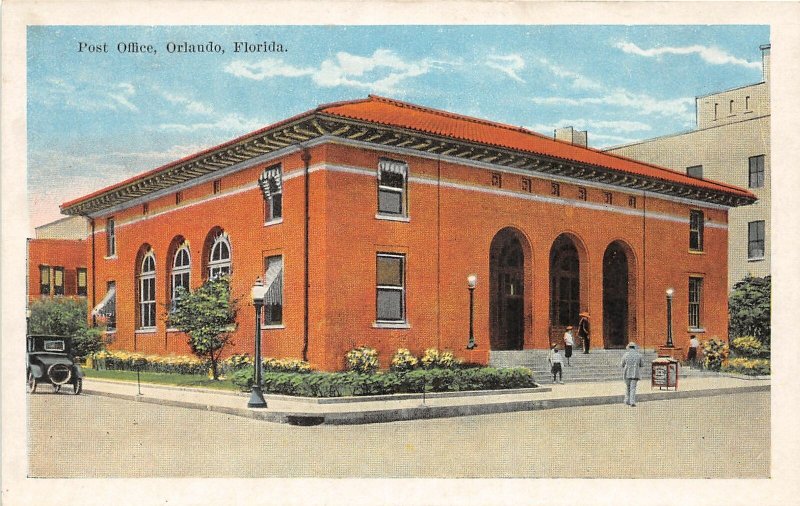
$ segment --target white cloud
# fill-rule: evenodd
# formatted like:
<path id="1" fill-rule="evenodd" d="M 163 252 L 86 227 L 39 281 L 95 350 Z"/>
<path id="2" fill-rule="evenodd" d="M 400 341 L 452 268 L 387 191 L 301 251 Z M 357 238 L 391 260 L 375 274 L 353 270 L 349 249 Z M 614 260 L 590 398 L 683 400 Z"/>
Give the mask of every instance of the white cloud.
<path id="1" fill-rule="evenodd" d="M 162 96 L 168 101 L 173 104 L 185 106 L 186 112 L 194 114 L 209 115 L 213 114 L 213 108 L 206 104 L 189 98 L 185 96 L 166 91 L 159 90 Z"/>
<path id="2" fill-rule="evenodd" d="M 588 90 L 599 90 L 603 88 L 601 84 L 577 72 L 570 70 L 551 62 L 545 58 L 540 58 L 539 62 L 555 75 L 570 80 L 573 87 L 577 89 Z"/>
<path id="3" fill-rule="evenodd" d="M 513 79 L 523 83 L 525 82 L 517 73 L 525 67 L 525 62 L 523 58 L 516 54 L 511 54 L 507 55 L 490 55 L 485 63 L 485 65 L 500 71 L 507 75 Z"/>
<path id="4" fill-rule="evenodd" d="M 257 62 L 246 62 L 238 60 L 230 63 L 224 68 L 225 72 L 236 76 L 260 81 L 268 78 L 279 77 L 310 77 L 315 84 L 322 87 L 332 87 L 341 86 L 365 89 L 381 93 L 394 93 L 402 81 L 425 74 L 445 62 L 441 62 L 427 58 L 419 61 L 406 61 L 389 49 L 377 49 L 371 56 L 354 55 L 346 52 L 339 52 L 332 58 L 324 60 L 318 68 L 292 66 L 279 59 L 267 58 Z"/>
<path id="5" fill-rule="evenodd" d="M 616 47 L 626 53 L 650 58 L 657 57 L 667 54 L 680 55 L 684 55 L 695 54 L 708 63 L 715 65 L 736 65 L 754 69 L 761 69 L 761 62 L 751 62 L 734 56 L 719 48 L 699 45 L 695 45 L 679 47 L 673 47 L 667 46 L 648 49 L 644 49 L 633 43 L 624 41 L 615 44 Z"/>
<path id="6" fill-rule="evenodd" d="M 694 98 L 659 99 L 646 94 L 636 94 L 623 89 L 616 89 L 599 96 L 578 98 L 558 97 L 535 97 L 531 99 L 535 104 L 552 106 L 563 105 L 573 107 L 587 105 L 602 105 L 632 109 L 643 115 L 658 115 L 664 117 L 672 117 L 687 121 L 693 118 Z"/>
<path id="7" fill-rule="evenodd" d="M 82 111 L 93 111 L 105 109 L 116 110 L 124 109 L 134 112 L 139 112 L 138 108 L 132 101 L 137 91 L 133 84 L 124 82 L 113 84 L 109 87 L 101 83 L 71 83 L 59 78 L 47 78 L 43 88 L 33 91 L 33 95 L 38 102 L 50 106 L 59 106 Z"/>
<path id="8" fill-rule="evenodd" d="M 211 130 L 229 132 L 241 134 L 266 126 L 269 123 L 263 121 L 251 118 L 245 118 L 236 113 L 223 116 L 212 122 L 178 123 L 163 123 L 157 126 L 159 130 L 178 132 L 184 133 L 205 130 Z"/>

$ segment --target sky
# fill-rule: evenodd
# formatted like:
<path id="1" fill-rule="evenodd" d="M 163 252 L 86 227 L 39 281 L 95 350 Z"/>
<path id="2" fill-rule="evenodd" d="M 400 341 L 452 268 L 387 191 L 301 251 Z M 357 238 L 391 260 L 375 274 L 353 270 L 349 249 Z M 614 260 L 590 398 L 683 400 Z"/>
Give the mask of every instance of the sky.
<path id="1" fill-rule="evenodd" d="M 60 219 L 59 204 L 325 103 L 362 98 L 374 94 L 526 128 L 551 136 L 555 127 L 569 126 L 588 131 L 589 146 L 601 148 L 688 130 L 695 127 L 695 97 L 762 81 L 760 45 L 769 44 L 769 27 L 748 25 L 646 26 L 403 26 L 30 26 L 27 37 L 28 119 L 28 196 L 31 227 Z M 264 52 L 235 51 L 237 42 L 263 45 Z M 207 52 L 181 52 L 188 45 L 212 50 Z M 152 46 L 152 52 L 134 51 L 138 48 Z"/>

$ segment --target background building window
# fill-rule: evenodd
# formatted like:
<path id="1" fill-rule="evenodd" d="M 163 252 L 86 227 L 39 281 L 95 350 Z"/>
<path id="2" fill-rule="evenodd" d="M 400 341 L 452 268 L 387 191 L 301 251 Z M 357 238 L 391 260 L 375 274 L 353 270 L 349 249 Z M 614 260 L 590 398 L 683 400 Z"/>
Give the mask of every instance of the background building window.
<path id="1" fill-rule="evenodd" d="M 703 279 L 698 277 L 689 277 L 689 328 L 696 329 L 702 328 L 702 289 Z"/>
<path id="2" fill-rule="evenodd" d="M 379 161 L 378 176 L 378 212 L 382 214 L 399 215 L 403 216 L 407 215 L 406 186 L 408 171 L 407 163 L 384 159 Z"/>
<path id="3" fill-rule="evenodd" d="M 183 287 L 186 291 L 190 290 L 190 275 L 191 267 L 189 245 L 184 241 L 178 248 L 174 256 L 171 277 L 171 308 L 174 309 L 176 304 L 180 297 L 178 288 Z"/>
<path id="4" fill-rule="evenodd" d="M 695 166 L 691 166 L 686 168 L 686 174 L 691 177 L 701 179 L 703 178 L 703 166 L 701 165 L 697 165 Z"/>
<path id="5" fill-rule="evenodd" d="M 115 221 L 113 217 L 107 219 L 106 225 L 107 247 L 107 257 L 115 256 L 116 252 L 115 241 Z"/>
<path id="6" fill-rule="evenodd" d="M 64 295 L 64 267 L 53 267 L 53 295 Z"/>
<path id="7" fill-rule="evenodd" d="M 156 271 L 155 266 L 155 256 L 151 249 L 144 257 L 141 264 L 139 279 L 139 328 L 152 328 L 156 326 L 155 278 Z"/>
<path id="8" fill-rule="evenodd" d="M 76 268 L 77 290 L 77 295 L 82 296 L 87 296 L 87 268 Z"/>
<path id="9" fill-rule="evenodd" d="M 765 221 L 761 220 L 748 223 L 748 259 L 757 259 L 764 258 L 765 252 Z"/>
<path id="10" fill-rule="evenodd" d="M 378 322 L 405 322 L 405 297 L 404 268 L 405 256 L 398 254 L 378 253 L 377 258 L 377 290 L 376 301 L 377 313 L 376 317 Z"/>
<path id="11" fill-rule="evenodd" d="M 760 155 L 749 158 L 749 188 L 759 188 L 764 186 L 764 155 Z"/>
<path id="12" fill-rule="evenodd" d="M 51 292 L 50 267 L 45 265 L 40 265 L 40 295 L 49 295 Z"/>
<path id="13" fill-rule="evenodd" d="M 278 255 L 265 258 L 265 269 L 264 282 L 266 290 L 264 301 L 264 310 L 263 321 L 264 325 L 279 325 L 283 323 L 282 317 L 283 299 L 283 261 L 282 256 Z"/>
<path id="14" fill-rule="evenodd" d="M 690 226 L 689 243 L 690 250 L 697 251 L 703 251 L 704 213 L 701 211 L 692 210 L 690 213 Z"/>
<path id="15" fill-rule="evenodd" d="M 217 235 L 212 246 L 208 264 L 209 274 L 209 278 L 214 278 L 225 275 L 229 275 L 231 271 L 231 252 L 229 240 L 226 234 L 223 232 Z"/>
<path id="16" fill-rule="evenodd" d="M 282 170 L 280 165 L 265 169 L 259 179 L 259 183 L 264 197 L 264 206 L 265 222 L 275 221 L 282 217 Z"/>

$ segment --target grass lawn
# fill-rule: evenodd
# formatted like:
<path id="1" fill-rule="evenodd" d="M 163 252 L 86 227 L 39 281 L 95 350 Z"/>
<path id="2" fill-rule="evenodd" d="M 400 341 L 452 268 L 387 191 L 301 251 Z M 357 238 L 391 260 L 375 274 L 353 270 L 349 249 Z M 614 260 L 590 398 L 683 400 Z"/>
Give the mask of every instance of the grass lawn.
<path id="1" fill-rule="evenodd" d="M 206 376 L 170 373 L 140 372 L 140 379 L 142 383 L 147 383 L 176 386 L 210 388 L 223 390 L 240 391 L 239 387 L 235 386 L 229 379 L 213 381 Z M 137 382 L 137 373 L 133 371 L 103 370 L 97 370 L 90 368 L 83 368 L 86 378 L 107 379 L 112 380 Z"/>

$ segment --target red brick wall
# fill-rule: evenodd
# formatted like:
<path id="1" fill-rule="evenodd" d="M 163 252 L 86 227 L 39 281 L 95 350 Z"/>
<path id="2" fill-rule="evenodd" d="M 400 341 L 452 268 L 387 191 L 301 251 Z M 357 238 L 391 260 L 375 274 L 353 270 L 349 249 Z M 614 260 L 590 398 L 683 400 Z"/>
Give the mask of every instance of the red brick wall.
<path id="1" fill-rule="evenodd" d="M 310 186 L 309 361 L 324 369 L 341 369 L 345 352 L 361 344 L 377 347 L 385 366 L 396 348 L 406 347 L 419 354 L 429 347 L 449 349 L 468 360 L 486 362 L 489 349 L 490 244 L 502 228 L 512 227 L 522 234 L 527 252 L 525 267 L 525 348 L 545 348 L 549 344 L 550 317 L 549 257 L 553 242 L 563 233 L 572 237 L 581 253 L 581 307 L 592 314 L 593 346 L 603 347 L 603 255 L 610 242 L 622 241 L 632 256 L 630 281 L 635 299 L 629 338 L 648 348 L 663 344 L 665 337 L 665 288 L 674 287 L 673 323 L 676 345 L 681 345 L 688 337 L 688 278 L 691 273 L 704 276 L 704 337 L 727 337 L 727 230 L 706 226 L 702 254 L 688 252 L 689 209 L 703 209 L 709 224 L 727 222 L 727 212 L 614 190 L 612 208 L 630 213 L 607 212 L 603 189 L 587 187 L 587 200 L 594 208 L 578 207 L 578 185 L 561 182 L 559 203 L 518 198 L 527 195 L 551 196 L 551 180 L 530 177 L 530 193 L 523 188 L 523 176 L 503 172 L 501 187 L 492 187 L 492 170 L 395 154 L 383 154 L 409 163 L 409 222 L 377 220 L 376 171 L 381 152 L 334 144 L 312 148 Z M 278 253 L 284 256 L 284 328 L 263 331 L 263 355 L 301 358 L 303 345 L 303 191 L 302 162 L 297 152 L 284 158 L 283 223 L 264 227 L 262 196 L 255 183 L 265 164 L 223 178 L 221 198 L 199 201 L 212 193 L 212 181 L 183 190 L 183 201 L 176 207 L 174 193 L 149 202 L 149 216 L 142 220 L 142 205 L 114 213 L 117 224 L 117 259 L 105 259 L 104 219 L 96 219 L 98 300 L 102 297 L 107 280 L 116 280 L 118 320 L 115 347 L 134 349 L 142 351 L 188 353 L 185 336 L 167 330 L 161 318 L 154 332 L 135 333 L 135 267 L 137 250 L 147 242 L 155 252 L 157 265 L 156 286 L 160 315 L 167 300 L 170 244 L 178 234 L 189 240 L 192 257 L 191 286 L 200 285 L 202 246 L 211 228 L 219 227 L 229 234 L 232 246 L 234 295 L 240 299 L 239 325 L 231 352 L 252 352 L 255 317 L 248 293 L 253 280 L 263 273 L 263 257 Z M 376 252 L 405 253 L 408 329 L 375 328 L 376 258 Z M 475 296 L 475 333 L 478 349 L 467 352 L 469 296 L 465 279 L 470 272 L 479 275 Z M 628 206 L 628 196 L 636 196 L 636 209 Z M 250 187 L 242 192 L 225 195 L 228 190 Z M 643 207 L 650 218 L 642 220 Z"/>
<path id="2" fill-rule="evenodd" d="M 50 266 L 51 289 L 50 296 L 54 295 L 53 278 L 54 274 L 52 268 L 59 267 L 64 267 L 64 296 L 77 296 L 77 268 L 87 268 L 89 257 L 89 252 L 86 241 L 82 240 L 52 239 L 28 239 L 28 296 L 31 301 L 41 298 L 40 287 L 40 265 Z"/>

